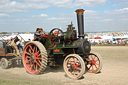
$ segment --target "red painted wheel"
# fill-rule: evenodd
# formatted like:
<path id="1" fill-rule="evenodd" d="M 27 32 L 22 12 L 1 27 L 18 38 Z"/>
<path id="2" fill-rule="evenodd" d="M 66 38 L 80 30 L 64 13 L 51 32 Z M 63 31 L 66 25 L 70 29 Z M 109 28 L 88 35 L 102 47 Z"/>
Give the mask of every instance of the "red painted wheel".
<path id="1" fill-rule="evenodd" d="M 28 73 L 35 74 L 39 74 L 43 73 L 46 68 L 47 64 L 47 53 L 45 48 L 40 42 L 36 41 L 31 41 L 33 42 L 29 42 L 25 47 L 23 53 L 23 62 L 24 66 Z"/>
<path id="2" fill-rule="evenodd" d="M 94 53 L 90 53 L 88 57 L 89 58 L 89 62 L 86 67 L 87 67 L 88 72 L 96 73 L 100 72 L 100 71 L 102 68 L 102 60 L 101 56 L 97 53 L 96 52 Z"/>
<path id="3" fill-rule="evenodd" d="M 79 55 L 75 54 L 71 54 L 67 56 L 64 61 L 63 66 L 65 72 L 70 78 L 77 79 L 81 78 L 83 76 L 86 69 L 85 68 L 85 64 L 83 60 Z"/>

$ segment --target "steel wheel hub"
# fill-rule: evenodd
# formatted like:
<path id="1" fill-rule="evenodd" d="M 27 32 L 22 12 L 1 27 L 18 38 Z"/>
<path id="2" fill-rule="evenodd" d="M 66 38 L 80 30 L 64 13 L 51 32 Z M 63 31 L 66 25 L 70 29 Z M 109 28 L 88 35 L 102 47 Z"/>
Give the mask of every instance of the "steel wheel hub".
<path id="1" fill-rule="evenodd" d="M 74 64 L 72 64 L 70 65 L 70 69 L 72 69 L 72 71 L 75 70 L 77 70 L 78 66 L 75 62 Z"/>
<path id="2" fill-rule="evenodd" d="M 96 64 L 96 61 L 94 60 L 90 60 L 91 64 L 94 65 Z"/>
<path id="3" fill-rule="evenodd" d="M 33 54 L 31 54 L 31 58 L 30 59 L 32 62 L 33 64 L 35 61 L 35 55 Z"/>

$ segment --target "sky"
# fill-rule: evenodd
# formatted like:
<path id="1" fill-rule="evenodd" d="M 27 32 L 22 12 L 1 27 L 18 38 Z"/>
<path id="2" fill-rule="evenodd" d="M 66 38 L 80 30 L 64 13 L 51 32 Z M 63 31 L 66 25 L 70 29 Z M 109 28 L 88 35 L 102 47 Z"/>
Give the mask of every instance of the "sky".
<path id="1" fill-rule="evenodd" d="M 37 27 L 41 27 L 47 32 L 51 31 L 54 28 L 59 28 L 63 30 L 64 31 L 66 31 L 67 25 L 71 23 L 71 20 L 77 31 L 77 20 L 75 10 L 79 9 L 83 9 L 85 10 L 84 15 L 84 31 L 87 32 L 93 32 L 112 31 L 128 31 L 128 0 L 0 0 L 0 32 L 35 32 L 35 31 Z"/>

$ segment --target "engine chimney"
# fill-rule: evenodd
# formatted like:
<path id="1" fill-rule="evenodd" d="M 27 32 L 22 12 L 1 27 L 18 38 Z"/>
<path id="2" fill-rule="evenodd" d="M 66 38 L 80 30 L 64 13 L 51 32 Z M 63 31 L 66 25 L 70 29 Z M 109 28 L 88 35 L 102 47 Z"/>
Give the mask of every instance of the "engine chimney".
<path id="1" fill-rule="evenodd" d="M 74 12 L 76 12 L 77 16 L 78 30 L 78 34 L 79 32 L 78 37 L 81 39 L 85 38 L 84 37 L 84 23 L 83 16 L 84 10 L 82 9 L 78 9 Z"/>

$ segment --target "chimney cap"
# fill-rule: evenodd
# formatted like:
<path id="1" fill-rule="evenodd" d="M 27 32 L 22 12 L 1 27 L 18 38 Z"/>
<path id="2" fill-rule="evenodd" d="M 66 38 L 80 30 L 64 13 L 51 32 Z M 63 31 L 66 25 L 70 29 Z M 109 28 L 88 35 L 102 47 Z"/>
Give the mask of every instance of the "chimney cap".
<path id="1" fill-rule="evenodd" d="M 75 12 L 78 14 L 80 14 L 84 13 L 85 10 L 81 9 L 77 9 Z"/>

